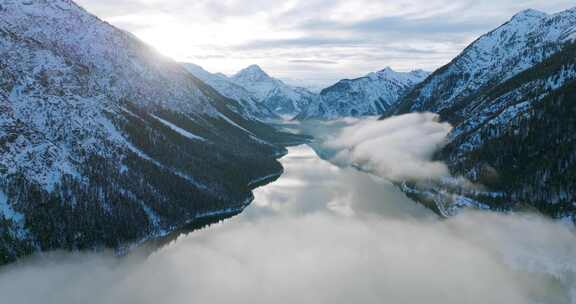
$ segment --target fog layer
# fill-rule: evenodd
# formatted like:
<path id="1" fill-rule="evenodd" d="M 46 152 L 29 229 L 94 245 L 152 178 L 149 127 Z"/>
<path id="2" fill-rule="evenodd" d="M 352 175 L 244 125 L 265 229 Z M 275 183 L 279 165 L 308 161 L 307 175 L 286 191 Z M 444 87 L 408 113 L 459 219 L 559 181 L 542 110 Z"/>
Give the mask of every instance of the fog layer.
<path id="1" fill-rule="evenodd" d="M 386 181 L 348 168 L 340 168 L 320 159 L 307 147 L 296 147 L 282 160 L 287 172 L 278 182 L 256 190 L 256 200 L 244 214 L 224 223 L 183 237 L 147 258 L 132 256 L 121 260 L 105 255 L 52 253 L 0 270 L 0 297 L 3 303 L 99 303 L 315 303 L 484 303 L 576 303 L 576 235 L 572 227 L 533 215 L 508 215 L 468 212 L 449 220 L 441 221 L 429 211 L 407 199 Z"/>
<path id="2" fill-rule="evenodd" d="M 453 127 L 446 123 L 440 123 L 438 115 L 430 113 L 413 113 L 405 115 L 397 116 L 383 120 L 370 119 L 360 120 L 348 124 L 337 137 L 327 142 L 326 146 L 338 151 L 337 155 L 332 160 L 338 163 L 359 166 L 366 170 L 376 173 L 380 176 L 396 181 L 430 179 L 438 178 L 449 175 L 446 165 L 440 162 L 432 161 L 433 154 L 445 144 L 446 137 Z"/>

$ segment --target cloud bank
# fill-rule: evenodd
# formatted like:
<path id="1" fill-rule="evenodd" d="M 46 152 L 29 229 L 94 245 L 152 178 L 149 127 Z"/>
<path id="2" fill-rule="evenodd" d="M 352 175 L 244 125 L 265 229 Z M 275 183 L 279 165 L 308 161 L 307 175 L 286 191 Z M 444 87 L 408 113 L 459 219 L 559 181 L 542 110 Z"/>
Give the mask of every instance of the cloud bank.
<path id="1" fill-rule="evenodd" d="M 147 258 L 133 256 L 120 260 L 104 255 L 51 253 L 0 270 L 0 293 L 2 302 L 15 304 L 26 303 L 60 304 L 73 303 L 98 304 L 135 303 L 142 304 L 235 303 L 322 304 L 357 303 L 361 304 L 382 303 L 478 304 L 493 303 L 521 304 L 532 303 L 574 303 L 576 292 L 576 233 L 572 227 L 530 215 L 504 215 L 481 213 L 466 213 L 446 221 L 438 221 L 431 213 L 408 201 L 390 184 L 349 169 L 336 167 L 315 157 L 309 149 L 291 148 L 291 154 L 283 160 L 287 171 L 279 182 L 257 190 L 255 203 L 241 216 L 217 226 L 185 236 Z"/>
<path id="2" fill-rule="evenodd" d="M 83 255 L 74 257 L 54 255 L 0 272 L 0 293 L 5 303 L 38 303 L 51 304 L 74 303 L 98 304 L 117 303 L 183 303 L 318 303 L 392 303 L 471 304 L 500 303 L 515 304 L 538 303 L 570 303 L 569 296 L 562 288 L 574 288 L 576 241 L 574 233 L 565 227 L 538 218 L 469 214 L 447 222 L 418 222 L 387 220 L 359 220 L 319 214 L 300 217 L 283 217 L 244 223 L 231 223 L 186 237 L 145 260 L 133 259 L 121 261 L 101 256 Z M 517 271 L 505 266 L 504 261 L 512 262 Z"/>
<path id="3" fill-rule="evenodd" d="M 430 113 L 412 113 L 381 120 L 371 119 L 359 120 L 344 128 L 337 137 L 325 143 L 325 147 L 339 151 L 331 161 L 341 165 L 352 165 L 377 174 L 382 177 L 395 181 L 435 179 L 450 175 L 445 164 L 432 160 L 433 154 L 445 144 L 446 138 L 452 128 L 448 123 L 440 123 L 438 115 Z"/>

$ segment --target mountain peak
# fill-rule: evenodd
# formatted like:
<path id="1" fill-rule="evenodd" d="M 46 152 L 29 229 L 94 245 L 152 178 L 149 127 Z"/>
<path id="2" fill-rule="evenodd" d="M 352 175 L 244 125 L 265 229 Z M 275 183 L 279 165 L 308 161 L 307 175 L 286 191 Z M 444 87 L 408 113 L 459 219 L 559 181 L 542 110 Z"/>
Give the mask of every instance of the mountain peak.
<path id="1" fill-rule="evenodd" d="M 541 19 L 546 17 L 549 15 L 546 13 L 538 10 L 532 9 L 527 9 L 520 12 L 513 16 L 511 20 L 514 21 L 522 21 L 532 19 Z"/>
<path id="2" fill-rule="evenodd" d="M 386 67 L 379 72 L 394 72 L 395 74 L 395 70 L 393 69 L 389 66 Z"/>
<path id="3" fill-rule="evenodd" d="M 266 74 L 262 68 L 258 65 L 256 64 L 252 64 L 254 65 L 251 65 L 241 71 L 247 72 L 251 72 L 256 73 Z"/>
<path id="4" fill-rule="evenodd" d="M 415 77 L 422 78 L 422 80 L 430 75 L 431 73 L 427 71 L 421 69 L 417 69 L 410 72 L 408 74 Z"/>
<path id="5" fill-rule="evenodd" d="M 253 64 L 249 65 L 246 69 L 256 69 L 261 70 L 261 67 L 257 64 Z"/>
<path id="6" fill-rule="evenodd" d="M 384 79 L 391 81 L 394 81 L 400 83 L 418 83 L 422 81 L 431 74 L 430 73 L 422 70 L 416 70 L 409 72 L 398 72 L 390 67 L 387 67 L 377 72 L 370 73 L 365 76 L 373 80 Z"/>
<path id="7" fill-rule="evenodd" d="M 259 65 L 253 64 L 243 69 L 233 76 L 233 78 L 237 79 L 241 79 L 249 81 L 257 81 L 265 79 L 271 78 Z"/>
<path id="8" fill-rule="evenodd" d="M 388 78 L 396 76 L 400 74 L 397 72 L 389 66 L 388 66 L 383 69 L 377 72 L 369 73 L 367 76 L 371 78 Z"/>

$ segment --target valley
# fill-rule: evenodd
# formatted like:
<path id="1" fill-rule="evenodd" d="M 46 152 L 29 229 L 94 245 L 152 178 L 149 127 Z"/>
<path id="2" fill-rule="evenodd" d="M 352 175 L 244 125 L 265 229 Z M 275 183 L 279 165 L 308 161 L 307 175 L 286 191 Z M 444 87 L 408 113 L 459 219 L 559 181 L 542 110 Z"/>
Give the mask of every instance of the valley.
<path id="1" fill-rule="evenodd" d="M 433 10 L 418 18 L 412 15 L 372 16 L 370 11 L 383 13 L 391 10 L 376 1 L 365 7 L 348 7 L 337 1 L 331 4 L 291 2 L 273 11 L 260 11 L 250 22 L 238 16 L 262 3 L 231 12 L 236 1 L 179 4 L 172 1 L 121 1 L 121 5 L 83 0 L 107 16 L 103 20 L 72 0 L 0 0 L 0 302 L 12 303 L 281 303 L 543 303 L 576 304 L 576 7 L 550 12 L 499 3 L 515 11 L 496 27 L 481 26 L 471 10 L 447 23 L 444 13 Z M 157 48 L 192 45 L 193 52 L 172 60 Z M 200 9 L 206 11 L 205 27 L 184 27 Z M 336 10 L 309 20 L 292 10 L 321 11 L 335 5 Z M 500 14 L 497 9 L 484 9 L 481 19 Z M 142 37 L 162 38 L 160 45 L 148 45 Z M 427 36 L 439 31 L 444 45 Z M 335 73 L 329 83 L 317 75 Z M 428 14 L 439 17 L 427 27 Z M 292 75 L 307 75 L 309 81 L 296 79 Z M 441 57 L 449 60 L 425 66 Z M 368 14 L 346 15 L 361 9 Z M 272 33 L 261 21 L 280 32 Z"/>

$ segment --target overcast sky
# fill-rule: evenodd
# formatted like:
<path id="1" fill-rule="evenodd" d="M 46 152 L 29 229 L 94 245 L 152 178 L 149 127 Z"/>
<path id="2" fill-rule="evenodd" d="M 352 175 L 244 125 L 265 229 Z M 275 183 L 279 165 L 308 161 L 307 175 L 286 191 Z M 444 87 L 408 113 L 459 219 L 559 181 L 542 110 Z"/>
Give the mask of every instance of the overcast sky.
<path id="1" fill-rule="evenodd" d="M 258 64 L 274 76 L 322 83 L 359 76 L 390 66 L 402 71 L 420 68 L 432 71 L 446 63 L 477 37 L 505 22 L 518 11 L 532 7 L 552 14 L 576 5 L 572 0 L 375 0 L 157 0 L 77 0 L 77 2 L 93 13 L 119 27 L 133 33 L 165 54 L 179 61 L 194 62 L 213 72 L 233 73 L 250 64 Z"/>

